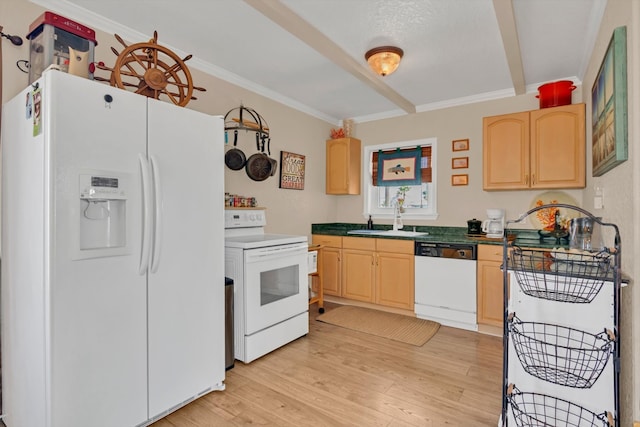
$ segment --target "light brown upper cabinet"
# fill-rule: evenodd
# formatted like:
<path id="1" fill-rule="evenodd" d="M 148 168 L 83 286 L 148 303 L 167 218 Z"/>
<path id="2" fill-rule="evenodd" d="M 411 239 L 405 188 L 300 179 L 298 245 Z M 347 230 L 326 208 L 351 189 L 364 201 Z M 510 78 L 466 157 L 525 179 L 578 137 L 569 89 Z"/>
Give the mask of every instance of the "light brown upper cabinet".
<path id="1" fill-rule="evenodd" d="M 566 188 L 584 188 L 586 184 L 585 160 L 585 104 L 574 104 L 563 106 L 483 118 L 483 190 L 545 189 Z"/>
<path id="2" fill-rule="evenodd" d="M 333 139 L 327 140 L 326 147 L 326 194 L 339 195 L 359 195 L 361 190 L 361 140 L 349 137 L 345 138 Z"/>

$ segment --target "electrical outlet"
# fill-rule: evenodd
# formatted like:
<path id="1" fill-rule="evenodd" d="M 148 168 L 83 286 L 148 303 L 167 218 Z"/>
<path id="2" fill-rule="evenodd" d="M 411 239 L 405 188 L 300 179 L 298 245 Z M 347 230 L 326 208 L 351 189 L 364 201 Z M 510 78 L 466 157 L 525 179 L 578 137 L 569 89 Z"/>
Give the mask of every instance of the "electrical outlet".
<path id="1" fill-rule="evenodd" d="M 604 209 L 604 192 L 602 188 L 603 187 L 595 187 L 594 192 L 594 209 Z"/>
<path id="2" fill-rule="evenodd" d="M 594 209 L 599 210 L 599 209 L 603 209 L 604 207 L 603 201 L 601 196 L 594 196 Z"/>

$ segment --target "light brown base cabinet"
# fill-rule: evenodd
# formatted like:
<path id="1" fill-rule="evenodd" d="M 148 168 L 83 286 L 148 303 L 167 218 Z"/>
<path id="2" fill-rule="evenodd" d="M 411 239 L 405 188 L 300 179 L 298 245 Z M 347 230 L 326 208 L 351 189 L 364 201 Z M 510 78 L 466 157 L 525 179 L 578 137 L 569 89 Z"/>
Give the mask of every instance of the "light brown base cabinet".
<path id="1" fill-rule="evenodd" d="M 343 260 L 342 269 L 343 297 L 386 306 L 405 309 L 413 309 L 414 303 L 414 241 L 353 237 L 343 237 Z"/>
<path id="2" fill-rule="evenodd" d="M 344 237 L 320 235 L 313 235 L 313 244 L 324 242 L 324 294 L 338 296 L 348 299 L 414 311 L 414 242 L 409 240 L 400 240 L 354 237 Z M 336 249 L 337 255 L 333 261 L 327 257 L 328 249 Z M 341 239 L 341 250 L 337 246 L 337 239 Z M 341 278 L 335 277 L 339 270 Z M 329 247 L 330 243 L 335 246 Z"/>
<path id="3" fill-rule="evenodd" d="M 374 291 L 376 271 L 376 254 L 375 256 L 376 239 L 369 238 L 343 237 L 342 278 L 343 288 L 342 297 L 355 300 L 369 302 L 374 302 Z"/>
<path id="4" fill-rule="evenodd" d="M 562 188 L 584 188 L 586 184 L 585 159 L 585 104 L 574 104 L 556 107 L 483 118 L 483 190 L 545 189 Z"/>
<path id="5" fill-rule="evenodd" d="M 312 235 L 312 244 L 323 246 L 323 260 L 321 269 L 323 288 L 323 295 L 341 296 L 342 292 L 341 281 L 342 281 L 341 268 L 342 246 L 342 237 L 329 235 Z"/>
<path id="6" fill-rule="evenodd" d="M 504 309 L 503 304 L 503 274 L 501 268 L 503 253 L 503 249 L 502 245 L 485 245 L 479 244 L 477 250 L 477 321 L 478 325 L 484 325 L 502 328 L 503 324 Z"/>
<path id="7" fill-rule="evenodd" d="M 415 292 L 414 261 L 414 242 L 377 239 L 378 248 L 377 257 L 376 286 L 375 303 L 390 307 L 406 309 L 413 311 L 415 303 L 414 290 Z M 389 247 L 392 246 L 399 245 L 396 247 Z"/>

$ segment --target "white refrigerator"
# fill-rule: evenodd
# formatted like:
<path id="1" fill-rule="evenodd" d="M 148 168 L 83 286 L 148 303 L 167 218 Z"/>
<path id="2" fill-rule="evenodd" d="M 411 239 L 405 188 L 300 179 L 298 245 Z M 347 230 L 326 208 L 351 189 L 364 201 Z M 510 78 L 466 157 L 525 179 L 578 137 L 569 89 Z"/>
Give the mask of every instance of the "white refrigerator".
<path id="1" fill-rule="evenodd" d="M 3 420 L 8 427 L 144 426 L 209 392 L 224 389 L 225 368 L 224 339 L 223 119 L 53 70 L 4 105 L 2 124 L 2 233 L 1 320 Z"/>

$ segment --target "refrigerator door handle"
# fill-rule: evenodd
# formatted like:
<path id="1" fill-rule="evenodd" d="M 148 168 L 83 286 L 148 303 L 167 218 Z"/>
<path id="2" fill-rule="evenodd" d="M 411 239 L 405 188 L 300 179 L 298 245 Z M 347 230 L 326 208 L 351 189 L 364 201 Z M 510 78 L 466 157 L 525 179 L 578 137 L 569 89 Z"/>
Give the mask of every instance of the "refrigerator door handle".
<path id="1" fill-rule="evenodd" d="M 139 266 L 139 275 L 145 275 L 149 265 L 149 255 L 151 242 L 152 222 L 152 215 L 151 211 L 152 207 L 152 199 L 149 164 L 144 154 L 140 153 L 139 157 L 142 179 L 143 201 L 143 230 L 141 256 Z"/>
<path id="2" fill-rule="evenodd" d="M 151 168 L 154 184 L 155 203 L 154 208 L 154 238 L 153 249 L 151 255 L 151 273 L 157 273 L 161 255 L 162 231 L 162 199 L 159 164 L 156 157 L 150 154 L 150 160 Z"/>

